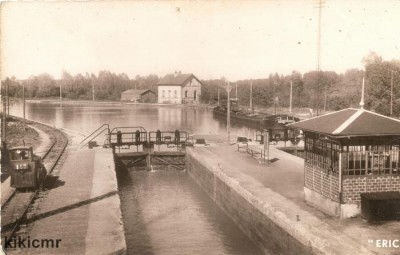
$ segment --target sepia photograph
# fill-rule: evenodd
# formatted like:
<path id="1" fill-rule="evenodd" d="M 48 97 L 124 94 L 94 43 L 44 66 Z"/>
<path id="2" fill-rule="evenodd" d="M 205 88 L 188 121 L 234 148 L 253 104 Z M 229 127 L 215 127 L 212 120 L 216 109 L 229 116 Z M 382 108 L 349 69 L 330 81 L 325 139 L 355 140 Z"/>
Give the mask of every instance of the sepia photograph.
<path id="1" fill-rule="evenodd" d="M 54 254 L 121 255 L 268 255 L 355 254 L 400 255 L 400 32 L 400 0 L 231 0 L 154 0 L 18 1 L 0 0 L 1 162 L 1 253 L 9 255 Z"/>

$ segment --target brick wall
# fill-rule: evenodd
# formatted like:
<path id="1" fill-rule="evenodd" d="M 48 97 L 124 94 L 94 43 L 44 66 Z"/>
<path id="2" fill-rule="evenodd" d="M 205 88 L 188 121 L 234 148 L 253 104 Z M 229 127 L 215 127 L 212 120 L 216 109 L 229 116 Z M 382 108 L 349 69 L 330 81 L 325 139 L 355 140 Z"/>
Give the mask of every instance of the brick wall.
<path id="1" fill-rule="evenodd" d="M 318 167 L 310 164 L 305 163 L 305 187 L 306 187 L 332 200 L 336 202 L 340 202 L 339 193 L 339 181 L 338 174 L 336 173 L 329 172 Z"/>
<path id="2" fill-rule="evenodd" d="M 394 191 L 400 191 L 400 176 L 343 176 L 343 185 L 342 189 L 343 195 L 342 194 L 343 203 L 348 204 L 359 204 L 361 200 L 361 193 L 381 192 Z"/>

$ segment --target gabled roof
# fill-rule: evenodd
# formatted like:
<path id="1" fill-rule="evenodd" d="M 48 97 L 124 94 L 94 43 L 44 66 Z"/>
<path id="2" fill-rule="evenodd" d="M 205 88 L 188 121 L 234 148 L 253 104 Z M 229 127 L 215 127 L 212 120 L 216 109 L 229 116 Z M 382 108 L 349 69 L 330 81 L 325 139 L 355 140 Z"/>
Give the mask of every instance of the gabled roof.
<path id="1" fill-rule="evenodd" d="M 200 84 L 201 82 L 192 74 L 179 74 L 175 75 L 173 74 L 168 74 L 157 83 L 157 85 L 174 85 L 185 86 L 187 82 L 193 78 L 196 79 Z"/>
<path id="2" fill-rule="evenodd" d="M 291 124 L 289 126 L 312 132 L 327 134 L 333 136 L 364 136 L 387 135 L 400 135 L 400 120 L 392 118 L 369 111 L 361 109 L 357 110 L 357 109 L 350 108 L 339 111 Z"/>
<path id="3" fill-rule="evenodd" d="M 148 89 L 131 89 L 129 90 L 123 91 L 122 94 L 136 94 L 141 95 L 149 91 L 155 93 L 152 90 Z"/>

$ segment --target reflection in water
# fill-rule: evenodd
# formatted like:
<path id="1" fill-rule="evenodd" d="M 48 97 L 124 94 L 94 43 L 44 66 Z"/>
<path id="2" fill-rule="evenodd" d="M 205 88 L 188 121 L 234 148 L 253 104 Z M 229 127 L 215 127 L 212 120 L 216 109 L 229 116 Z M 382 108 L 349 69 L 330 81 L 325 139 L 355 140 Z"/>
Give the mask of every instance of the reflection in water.
<path id="1" fill-rule="evenodd" d="M 213 134 L 226 132 L 226 123 L 224 119 L 219 119 L 213 118 L 212 110 L 204 108 L 186 107 L 180 105 L 162 106 L 139 104 L 141 105 L 115 104 L 65 103 L 47 103 L 27 102 L 26 107 L 26 118 L 47 123 L 56 126 L 74 130 L 85 134 L 89 134 L 103 124 L 108 123 L 111 127 L 122 126 L 143 126 L 147 131 L 164 130 L 173 130 L 178 129 L 187 131 L 198 134 Z M 254 129 L 248 128 L 232 122 L 231 132 L 240 135 L 253 136 Z M 12 106 L 10 113 L 17 116 L 22 116 L 22 103 L 18 102 Z"/>
<path id="2" fill-rule="evenodd" d="M 263 254 L 235 225 L 191 179 L 184 172 L 170 171 L 149 172 L 145 171 L 140 172 L 119 170 L 118 175 L 119 185 L 126 238 L 128 246 L 128 254 L 233 254 Z"/>
<path id="3" fill-rule="evenodd" d="M 169 171 L 147 172 L 129 172 L 120 168 L 117 172 L 125 232 L 129 254 L 263 254 L 259 250 L 188 176 L 185 172 Z M 39 103 L 27 102 L 27 118 L 88 134 L 104 123 L 109 123 L 111 127 L 124 126 L 142 126 L 149 131 L 160 129 L 165 130 L 172 130 L 179 129 L 199 134 L 220 133 L 226 133 L 226 126 L 224 122 L 213 118 L 211 110 L 178 106 L 99 104 L 93 105 L 89 103 L 69 104 Z M 234 126 L 232 132 L 243 135 L 252 134 L 252 130 L 244 127 Z M 10 113 L 22 117 L 22 103 L 13 105 Z"/>

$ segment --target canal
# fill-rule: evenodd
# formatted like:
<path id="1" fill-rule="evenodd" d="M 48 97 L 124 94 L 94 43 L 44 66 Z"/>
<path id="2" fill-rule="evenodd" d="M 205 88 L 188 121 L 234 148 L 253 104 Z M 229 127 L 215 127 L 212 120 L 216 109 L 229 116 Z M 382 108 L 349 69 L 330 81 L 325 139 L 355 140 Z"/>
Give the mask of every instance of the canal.
<path id="1" fill-rule="evenodd" d="M 184 172 L 172 171 L 123 171 L 117 168 L 117 173 L 128 254 L 264 254 L 255 245 L 215 204 L 199 186 Z M 227 130 L 224 121 L 213 118 L 212 109 L 177 106 L 135 105 L 119 104 L 97 104 L 81 103 L 67 104 L 28 102 L 26 106 L 26 118 L 73 130 L 85 134 L 89 134 L 103 123 L 109 123 L 111 127 L 120 126 L 143 126 L 147 131 L 162 130 L 185 130 L 197 134 L 212 134 L 223 133 Z M 233 125 L 232 132 L 250 137 L 254 131 L 248 128 Z M 22 106 L 19 102 L 12 105 L 10 113 L 17 116 L 22 116 Z"/>

